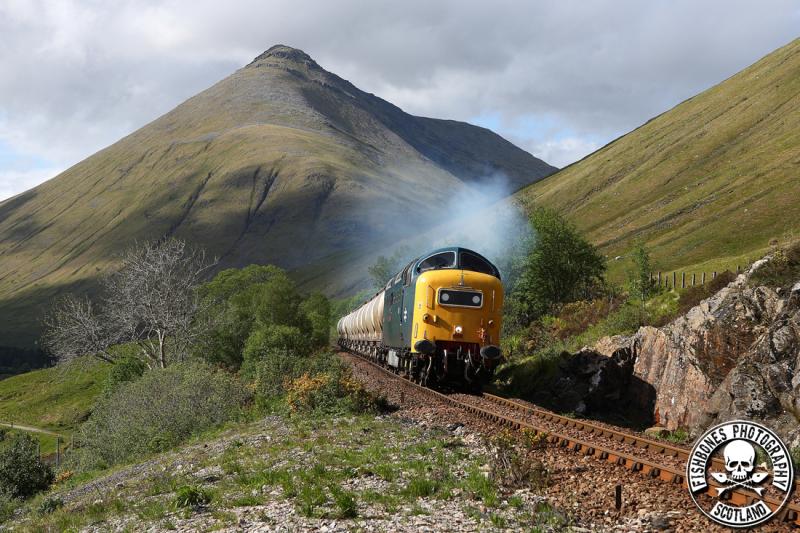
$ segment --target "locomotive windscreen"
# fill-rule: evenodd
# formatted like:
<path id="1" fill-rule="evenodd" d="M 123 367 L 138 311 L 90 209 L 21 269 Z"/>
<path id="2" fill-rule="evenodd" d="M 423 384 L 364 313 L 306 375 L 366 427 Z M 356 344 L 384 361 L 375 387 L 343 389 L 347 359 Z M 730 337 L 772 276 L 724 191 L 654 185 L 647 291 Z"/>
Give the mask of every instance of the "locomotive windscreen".
<path id="1" fill-rule="evenodd" d="M 494 276 L 499 277 L 499 274 L 496 268 L 487 261 L 480 257 L 472 253 L 466 252 L 460 252 L 460 268 L 466 270 L 484 273 Z"/>
<path id="2" fill-rule="evenodd" d="M 442 252 L 430 256 L 425 259 L 419 264 L 418 269 L 419 272 L 435 269 L 450 268 L 454 268 L 456 264 L 456 256 L 455 252 Z"/>

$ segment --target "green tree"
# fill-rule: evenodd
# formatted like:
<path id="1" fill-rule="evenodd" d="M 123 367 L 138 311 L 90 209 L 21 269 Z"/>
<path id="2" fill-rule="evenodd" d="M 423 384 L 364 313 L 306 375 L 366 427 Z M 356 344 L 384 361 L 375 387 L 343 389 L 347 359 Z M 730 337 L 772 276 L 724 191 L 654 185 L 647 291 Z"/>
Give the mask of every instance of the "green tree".
<path id="1" fill-rule="evenodd" d="M 15 436 L 11 442 L 0 451 L 0 489 L 6 492 L 12 497 L 26 498 L 48 488 L 54 478 L 53 472 L 50 466 L 41 461 L 37 449 L 36 441 L 28 435 L 23 434 Z"/>
<path id="2" fill-rule="evenodd" d="M 368 268 L 368 271 L 372 280 L 374 288 L 379 289 L 383 288 L 387 283 L 402 267 L 405 263 L 410 253 L 408 246 L 401 246 L 389 257 L 381 255 L 377 258 L 375 263 Z"/>
<path id="3" fill-rule="evenodd" d="M 252 333 L 245 344 L 243 356 L 242 374 L 252 376 L 255 368 L 262 361 L 277 355 L 295 358 L 306 357 L 311 351 L 311 339 L 307 332 L 293 326 L 272 324 L 258 326 Z"/>
<path id="4" fill-rule="evenodd" d="M 647 320 L 646 301 L 653 292 L 652 271 L 651 262 L 649 252 L 642 242 L 637 242 L 632 253 L 633 263 L 633 267 L 628 273 L 628 283 L 630 294 L 638 303 L 639 325 L 645 324 Z"/>
<path id="5" fill-rule="evenodd" d="M 373 286 L 377 289 L 383 288 L 395 273 L 394 264 L 391 258 L 382 255 L 377 258 L 375 263 L 367 269 L 372 280 Z"/>
<path id="6" fill-rule="evenodd" d="M 602 282 L 605 269 L 604 261 L 595 248 L 582 237 L 575 227 L 553 210 L 545 208 L 536 208 L 530 218 L 535 234 L 535 242 L 526 256 L 518 279 L 512 290 L 509 304 L 516 322 L 525 325 L 537 318 L 552 311 L 557 305 L 588 297 L 593 289 Z"/>
<path id="7" fill-rule="evenodd" d="M 196 349 L 197 354 L 205 359 L 237 370 L 242 363 L 242 350 L 255 325 L 257 307 L 268 305 L 264 300 L 262 293 L 270 287 L 284 287 L 291 283 L 284 271 L 275 266 L 250 265 L 241 269 L 228 269 L 220 272 L 209 282 L 203 285 L 199 291 L 202 298 L 207 302 L 206 313 L 210 315 L 206 322 L 214 325 L 207 329 Z M 266 285 L 273 281 L 275 285 Z"/>
<path id="8" fill-rule="evenodd" d="M 642 302 L 642 306 L 652 293 L 653 286 L 652 279 L 652 267 L 649 252 L 642 242 L 638 242 L 635 246 L 632 254 L 634 267 L 628 274 L 630 288 L 632 295 Z"/>
<path id="9" fill-rule="evenodd" d="M 310 332 L 311 342 L 313 346 L 319 348 L 324 347 L 329 343 L 331 326 L 331 305 L 328 299 L 318 291 L 309 295 L 300 305 L 300 310 L 305 316 L 310 325 Z"/>
<path id="10" fill-rule="evenodd" d="M 256 293 L 252 296 L 255 307 L 255 318 L 257 323 L 261 325 L 275 325 L 300 326 L 304 331 L 309 329 L 305 316 L 300 309 L 302 298 L 295 284 L 284 271 L 273 277 L 269 280 L 254 287 Z"/>

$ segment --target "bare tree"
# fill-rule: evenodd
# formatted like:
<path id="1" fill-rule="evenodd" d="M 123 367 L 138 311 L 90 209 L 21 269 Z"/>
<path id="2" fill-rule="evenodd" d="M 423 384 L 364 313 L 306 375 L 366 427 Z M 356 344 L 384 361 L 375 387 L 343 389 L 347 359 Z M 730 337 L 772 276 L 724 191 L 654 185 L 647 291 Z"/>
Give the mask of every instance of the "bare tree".
<path id="1" fill-rule="evenodd" d="M 197 289 L 216 262 L 207 260 L 204 251 L 188 247 L 184 240 L 171 239 L 135 246 L 124 254 L 121 269 L 103 280 L 102 300 L 95 307 L 88 298 L 80 299 L 70 296 L 60 301 L 46 318 L 43 343 L 60 360 L 67 360 L 80 355 L 89 354 L 112 363 L 116 356 L 110 348 L 116 344 L 133 343 L 137 345 L 139 355 L 150 368 L 165 368 L 169 363 L 183 359 L 203 329 L 196 322 L 204 304 L 197 294 Z"/>

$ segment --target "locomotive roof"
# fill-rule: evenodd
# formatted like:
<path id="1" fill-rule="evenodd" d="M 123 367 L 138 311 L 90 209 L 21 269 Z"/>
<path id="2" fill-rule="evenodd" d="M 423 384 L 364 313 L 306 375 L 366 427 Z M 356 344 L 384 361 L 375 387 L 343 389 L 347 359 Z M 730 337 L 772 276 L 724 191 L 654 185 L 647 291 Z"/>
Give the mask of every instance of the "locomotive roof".
<path id="1" fill-rule="evenodd" d="M 467 252 L 473 254 L 487 263 L 493 270 L 492 274 L 500 280 L 500 273 L 496 266 L 484 256 L 473 250 L 467 248 L 456 246 L 452 246 L 435 249 L 415 258 L 392 277 L 386 285 L 364 301 L 357 309 L 364 305 L 391 285 L 397 277 L 411 267 L 417 266 L 420 261 L 442 252 L 455 252 L 458 264 L 461 260 L 461 252 Z M 419 273 L 414 269 L 412 278 L 418 277 Z M 452 267 L 458 269 L 460 266 Z"/>
<path id="2" fill-rule="evenodd" d="M 420 274 L 417 270 L 422 261 L 435 255 L 446 252 L 454 252 L 456 257 L 456 266 L 449 268 L 456 269 L 461 269 L 462 252 L 466 252 L 475 256 L 484 261 L 492 270 L 491 274 L 500 279 L 500 274 L 499 269 L 490 261 L 486 257 L 479 253 L 467 248 L 458 246 L 452 246 L 448 247 L 444 247 L 432 250 L 412 260 L 408 265 L 401 269 L 400 273 L 404 272 L 409 268 L 415 269 L 411 277 L 416 277 Z"/>

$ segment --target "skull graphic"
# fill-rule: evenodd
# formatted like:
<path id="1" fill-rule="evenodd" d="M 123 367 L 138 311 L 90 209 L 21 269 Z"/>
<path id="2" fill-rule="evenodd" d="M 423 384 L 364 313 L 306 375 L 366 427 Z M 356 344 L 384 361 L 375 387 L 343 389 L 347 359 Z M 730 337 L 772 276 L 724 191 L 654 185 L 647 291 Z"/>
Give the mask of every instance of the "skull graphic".
<path id="1" fill-rule="evenodd" d="M 748 475 L 754 470 L 756 453 L 754 447 L 748 442 L 744 440 L 734 440 L 725 446 L 723 453 L 725 461 L 725 467 L 730 473 L 731 480 L 742 481 L 748 478 Z"/>

